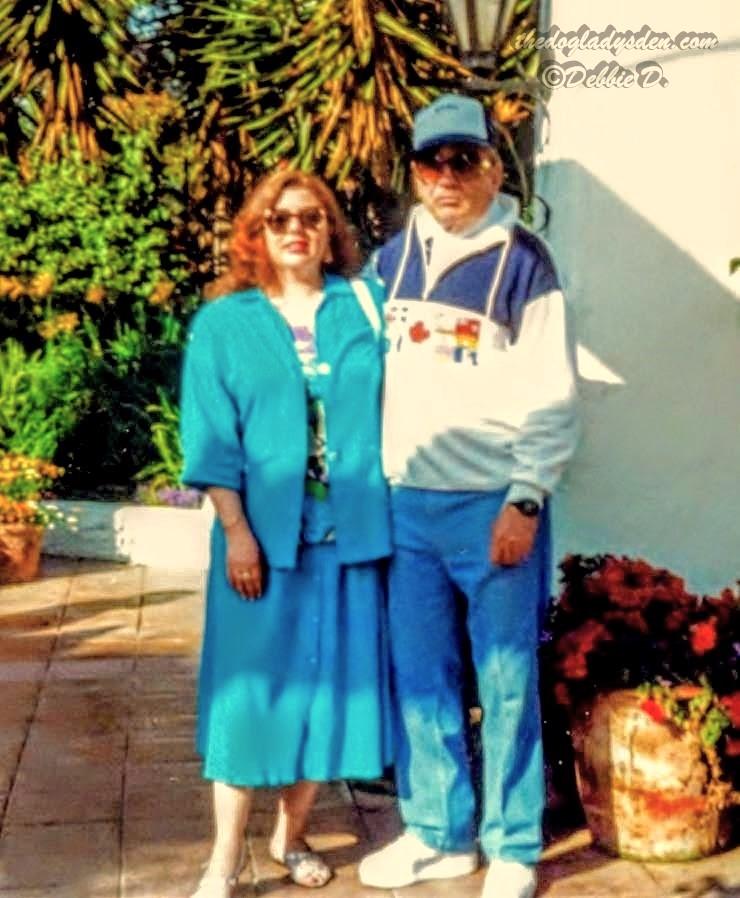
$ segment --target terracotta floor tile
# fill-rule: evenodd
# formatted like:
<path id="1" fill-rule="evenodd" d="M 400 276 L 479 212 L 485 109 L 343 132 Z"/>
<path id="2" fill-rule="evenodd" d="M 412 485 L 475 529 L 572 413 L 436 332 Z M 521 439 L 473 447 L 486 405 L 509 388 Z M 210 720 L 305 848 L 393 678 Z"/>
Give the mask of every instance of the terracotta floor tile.
<path id="1" fill-rule="evenodd" d="M 55 646 L 56 636 L 54 632 L 41 632 L 37 633 L 25 631 L 16 632 L 4 633 L 0 642 L 0 665 L 9 662 L 19 662 L 28 661 L 33 663 L 37 659 L 49 659 Z"/>
<path id="2" fill-rule="evenodd" d="M 151 819 L 156 817 L 210 819 L 211 811 L 211 800 L 210 785 L 200 777 L 200 763 L 195 763 L 127 765 L 125 786 L 124 815 L 126 820 L 141 819 Z"/>
<path id="3" fill-rule="evenodd" d="M 173 628 L 168 630 L 152 631 L 141 634 L 136 647 L 137 654 L 142 657 L 157 657 L 164 654 L 190 656 L 197 650 L 201 642 L 199 633 L 194 630 L 190 632 Z"/>
<path id="4" fill-rule="evenodd" d="M 160 815 L 151 819 L 136 819 L 126 818 L 123 829 L 122 898 L 184 898 L 193 892 L 210 853 L 211 837 L 211 823 L 203 818 L 174 817 Z"/>
<path id="5" fill-rule="evenodd" d="M 89 728 L 118 729 L 125 726 L 130 713 L 132 698 L 125 683 L 111 679 L 103 680 L 78 680 L 51 680 L 43 686 L 35 717 L 36 724 L 63 721 L 83 731 Z"/>
<path id="6" fill-rule="evenodd" d="M 39 696 L 40 682 L 30 682 L 10 683 L 0 681 L 0 734 L 5 727 L 18 723 L 24 723 L 30 720 L 35 711 Z"/>
<path id="7" fill-rule="evenodd" d="M 0 586 L 0 604 L 3 609 L 7 609 L 20 606 L 28 608 L 39 608 L 64 602 L 69 593 L 71 580 L 65 577 L 61 579 L 39 579 L 29 583 Z"/>
<path id="8" fill-rule="evenodd" d="M 161 715 L 194 715 L 196 707 L 196 691 L 195 684 L 190 680 L 179 678 L 179 682 L 171 687 L 165 684 L 164 688 L 161 683 L 156 690 L 146 691 L 140 688 L 129 690 L 131 700 L 131 713 L 133 720 Z"/>
<path id="9" fill-rule="evenodd" d="M 194 681 L 197 673 L 198 665 L 198 658 L 194 654 L 186 657 L 177 655 L 173 656 L 140 657 L 136 659 L 135 678 L 136 687 L 144 691 L 157 691 L 162 689 L 163 684 L 175 685 L 179 677 L 184 682 Z"/>
<path id="10" fill-rule="evenodd" d="M 0 792 L 7 793 L 14 778 L 20 761 L 21 751 L 27 735 L 27 727 L 23 722 L 13 724 L 5 724 L 0 731 Z"/>
<path id="11" fill-rule="evenodd" d="M 48 663 L 46 660 L 17 660 L 15 661 L 2 661 L 0 664 L 0 683 L 37 683 L 43 679 L 47 671 Z"/>
<path id="12" fill-rule="evenodd" d="M 92 602 L 104 600 L 112 603 L 115 599 L 120 605 L 139 604 L 144 581 L 144 570 L 141 566 L 127 565 L 109 565 L 100 570 L 78 575 L 73 578 L 68 599 L 69 604 L 92 601 Z"/>
<path id="13" fill-rule="evenodd" d="M 50 758 L 43 766 L 24 766 L 23 758 L 12 789 L 5 819 L 9 824 L 56 823 L 118 820 L 121 812 L 122 766 L 54 758 Z"/>
<path id="14" fill-rule="evenodd" d="M 47 826 L 18 826 L 6 825 L 0 837 L 0 893 L 4 898 L 38 894 L 48 898 L 58 898 L 62 895 L 80 898 L 114 898 L 118 887 L 119 843 L 118 825 L 112 823 L 79 823 Z"/>
<path id="15" fill-rule="evenodd" d="M 55 763 L 60 766 L 68 764 L 94 764 L 121 765 L 125 759 L 126 736 L 124 721 L 109 717 L 100 720 L 90 719 L 81 727 L 79 718 L 69 717 L 56 720 L 34 723 L 30 730 L 21 761 L 21 771 L 30 773 Z"/>
<path id="16" fill-rule="evenodd" d="M 63 614 L 63 608 L 58 602 L 40 607 L 30 607 L 25 603 L 16 603 L 16 605 L 1 603 L 0 608 L 0 631 L 3 635 L 3 639 L 8 638 L 11 634 L 28 633 L 37 633 L 55 629 Z"/>
<path id="17" fill-rule="evenodd" d="M 48 675 L 50 679 L 85 680 L 94 680 L 124 677 L 133 671 L 134 665 L 134 658 L 130 657 L 76 659 L 62 658 L 53 658 L 49 667 Z"/>
<path id="18" fill-rule="evenodd" d="M 193 732 L 185 734 L 155 733 L 140 730 L 130 732 L 128 747 L 128 760 L 135 765 L 168 762 L 192 762 L 200 760 L 195 749 Z"/>
<path id="19" fill-rule="evenodd" d="M 184 591 L 194 591 L 202 594 L 205 586 L 205 573 L 197 570 L 169 570 L 157 568 L 146 568 L 143 583 L 143 593 L 146 598 L 159 592 Z"/>
<path id="20" fill-rule="evenodd" d="M 639 864 L 609 857 L 589 847 L 569 855 L 568 860 L 560 859 L 542 863 L 539 867 L 540 886 L 537 898 L 613 898 L 617 896 L 640 898 L 664 898 L 655 882 Z"/>

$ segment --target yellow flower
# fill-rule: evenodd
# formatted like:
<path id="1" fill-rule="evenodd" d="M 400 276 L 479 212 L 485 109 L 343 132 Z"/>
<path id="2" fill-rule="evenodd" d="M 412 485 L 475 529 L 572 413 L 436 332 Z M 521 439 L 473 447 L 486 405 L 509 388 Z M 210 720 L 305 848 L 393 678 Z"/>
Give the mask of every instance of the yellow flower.
<path id="1" fill-rule="evenodd" d="M 106 295 L 104 288 L 96 283 L 88 287 L 85 297 L 85 300 L 89 303 L 97 305 L 101 305 Z"/>
<path id="2" fill-rule="evenodd" d="M 42 299 L 49 295 L 54 285 L 55 281 L 54 275 L 49 272 L 39 272 L 31 280 L 28 290 L 29 295 L 36 299 Z"/>
<path id="3" fill-rule="evenodd" d="M 0 276 L 0 296 L 6 296 L 13 300 L 19 299 L 24 293 L 24 287 L 20 280 L 14 277 L 10 277 Z"/>
<path id="4" fill-rule="evenodd" d="M 164 278 L 157 283 L 149 297 L 149 302 L 153 305 L 158 306 L 162 306 L 166 304 L 170 298 L 175 288 L 175 283 Z"/>
<path id="5" fill-rule="evenodd" d="M 37 328 L 38 333 L 45 339 L 51 339 L 60 333 L 70 333 L 75 330 L 79 323 L 79 316 L 74 312 L 68 312 L 59 314 L 41 323 Z"/>

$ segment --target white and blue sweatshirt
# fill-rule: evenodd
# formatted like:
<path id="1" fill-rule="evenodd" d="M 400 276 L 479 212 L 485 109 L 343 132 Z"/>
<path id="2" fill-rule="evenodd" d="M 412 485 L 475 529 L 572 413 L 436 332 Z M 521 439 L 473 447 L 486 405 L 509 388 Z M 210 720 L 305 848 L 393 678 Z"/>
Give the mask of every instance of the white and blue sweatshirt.
<path id="1" fill-rule="evenodd" d="M 413 210 L 407 227 L 379 250 L 374 261 L 377 273 L 386 286 L 387 349 L 383 449 L 384 469 L 392 484 L 423 489 L 489 491 L 508 488 L 507 501 L 531 498 L 541 502 L 553 490 L 575 448 L 578 434 L 573 350 L 568 338 L 564 301 L 555 268 L 545 243 L 519 223 L 517 200 L 500 193 L 481 222 L 465 235 L 451 235 L 421 206 Z"/>

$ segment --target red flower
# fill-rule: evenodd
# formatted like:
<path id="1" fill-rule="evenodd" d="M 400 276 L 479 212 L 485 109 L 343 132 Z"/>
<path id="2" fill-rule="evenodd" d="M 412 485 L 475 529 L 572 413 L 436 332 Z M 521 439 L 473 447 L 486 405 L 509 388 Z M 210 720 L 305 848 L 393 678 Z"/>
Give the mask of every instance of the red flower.
<path id="1" fill-rule="evenodd" d="M 667 631 L 672 632 L 680 630 L 686 622 L 686 611 L 680 608 L 675 608 L 665 617 L 665 626 Z"/>
<path id="2" fill-rule="evenodd" d="M 740 691 L 738 691 L 722 698 L 721 703 L 728 716 L 733 727 L 740 728 Z"/>
<path id="3" fill-rule="evenodd" d="M 429 338 L 430 332 L 425 326 L 422 321 L 417 321 L 413 326 L 409 328 L 409 335 L 412 341 L 418 343 L 422 342 Z"/>
<path id="4" fill-rule="evenodd" d="M 700 655 L 704 654 L 714 648 L 717 642 L 716 618 L 711 618 L 689 627 L 691 635 L 690 640 L 692 649 L 696 654 Z"/>
<path id="5" fill-rule="evenodd" d="M 662 706 L 658 702 L 653 699 L 646 699 L 641 702 L 640 707 L 647 714 L 655 721 L 659 723 L 664 722 L 667 718 L 666 714 Z"/>

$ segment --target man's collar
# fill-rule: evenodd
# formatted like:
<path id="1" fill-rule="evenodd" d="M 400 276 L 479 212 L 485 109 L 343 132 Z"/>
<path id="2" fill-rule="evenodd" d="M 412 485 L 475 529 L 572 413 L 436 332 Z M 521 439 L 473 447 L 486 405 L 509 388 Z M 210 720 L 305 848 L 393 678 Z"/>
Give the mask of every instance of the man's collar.
<path id="1" fill-rule="evenodd" d="M 464 232 L 460 234 L 454 234 L 445 230 L 426 208 L 421 205 L 416 207 L 414 215 L 418 234 L 423 244 L 430 239 L 463 244 L 470 240 L 476 243 L 491 244 L 500 242 L 506 238 L 506 233 L 518 219 L 519 205 L 516 198 L 500 192 L 492 202 L 484 215 Z"/>

